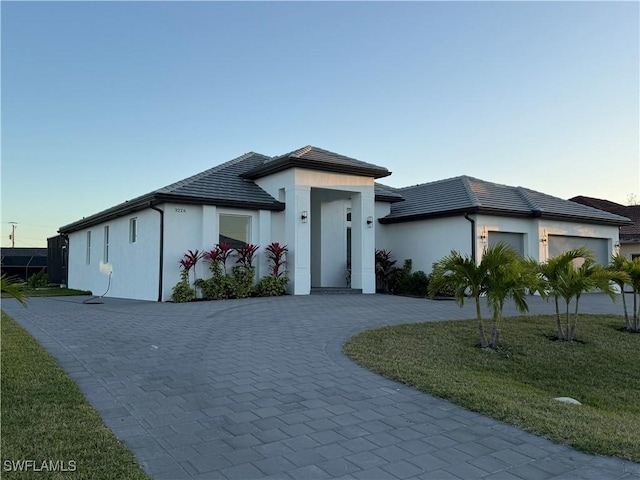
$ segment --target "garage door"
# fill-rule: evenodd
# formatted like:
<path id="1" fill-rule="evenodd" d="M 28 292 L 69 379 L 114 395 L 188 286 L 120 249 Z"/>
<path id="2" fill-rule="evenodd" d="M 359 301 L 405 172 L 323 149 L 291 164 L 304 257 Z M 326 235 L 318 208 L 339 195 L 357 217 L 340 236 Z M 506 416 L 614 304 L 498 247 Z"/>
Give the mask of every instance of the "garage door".
<path id="1" fill-rule="evenodd" d="M 549 257 L 554 256 L 575 248 L 585 247 L 590 250 L 595 254 L 596 260 L 599 264 L 606 264 L 609 262 L 608 239 L 571 236 L 552 235 L 548 235 Z"/>
<path id="2" fill-rule="evenodd" d="M 524 255 L 524 241 L 523 234 L 519 233 L 506 232 L 496 231 L 488 231 L 488 245 L 491 247 L 495 245 L 500 242 L 504 242 L 514 248 L 515 251 L 521 255 Z"/>

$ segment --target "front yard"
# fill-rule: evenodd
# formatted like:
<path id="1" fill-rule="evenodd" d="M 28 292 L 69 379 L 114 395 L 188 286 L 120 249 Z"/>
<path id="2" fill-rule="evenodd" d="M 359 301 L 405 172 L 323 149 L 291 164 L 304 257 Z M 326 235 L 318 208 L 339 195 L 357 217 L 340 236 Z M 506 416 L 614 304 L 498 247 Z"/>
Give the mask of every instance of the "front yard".
<path id="1" fill-rule="evenodd" d="M 76 385 L 56 363 L 54 359 L 25 331 L 3 312 L 0 337 L 2 374 L 1 379 L 2 406 L 1 413 L 1 452 L 2 478 L 94 479 L 149 479 L 136 462 L 133 455 L 113 434 L 104 424 L 98 414 L 87 402 Z"/>
<path id="2" fill-rule="evenodd" d="M 517 316 L 506 320 L 501 339 L 502 348 L 496 353 L 477 348 L 477 324 L 475 320 L 410 324 L 381 328 L 364 332 L 351 338 L 344 347 L 344 352 L 361 365 L 392 379 L 407 384 L 465 407 L 588 453 L 608 455 L 640 462 L 640 334 L 630 334 L 619 330 L 624 324 L 621 317 L 612 315 L 581 315 L 578 343 L 553 341 L 555 316 Z M 557 402 L 553 397 L 570 397 L 582 402 L 581 406 Z"/>

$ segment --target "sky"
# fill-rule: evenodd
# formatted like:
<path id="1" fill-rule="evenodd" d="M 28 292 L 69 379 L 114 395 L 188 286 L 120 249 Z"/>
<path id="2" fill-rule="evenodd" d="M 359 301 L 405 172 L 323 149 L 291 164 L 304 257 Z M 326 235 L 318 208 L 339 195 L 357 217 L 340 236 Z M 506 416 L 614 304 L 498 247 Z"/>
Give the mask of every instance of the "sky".
<path id="1" fill-rule="evenodd" d="M 388 168 L 394 174 L 380 181 L 396 188 L 465 174 L 498 183 L 529 188 L 562 198 L 585 195 L 627 204 L 630 194 L 640 198 L 640 2 L 5 2 L 1 8 L 1 194 L 2 247 L 10 246 L 11 222 L 17 222 L 15 247 L 43 247 L 61 226 L 205 170 L 252 150 L 273 157 L 309 144 Z"/>

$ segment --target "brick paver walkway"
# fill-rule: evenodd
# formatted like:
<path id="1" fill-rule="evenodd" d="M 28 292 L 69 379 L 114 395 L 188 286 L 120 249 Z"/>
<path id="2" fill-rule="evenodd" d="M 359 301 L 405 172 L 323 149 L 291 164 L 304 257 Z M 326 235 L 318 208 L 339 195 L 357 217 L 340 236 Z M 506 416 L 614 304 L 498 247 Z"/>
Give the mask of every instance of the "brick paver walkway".
<path id="1" fill-rule="evenodd" d="M 256 478 L 303 479 L 349 478 L 362 479 L 477 479 L 482 478 L 523 480 L 566 479 L 640 479 L 640 464 L 582 454 L 391 381 L 358 367 L 341 353 L 341 346 L 351 334 L 377 325 L 473 317 L 472 304 L 460 309 L 452 302 L 369 295 L 319 295 L 173 305 L 108 298 L 100 305 L 82 305 L 83 297 L 31 299 L 26 310 L 9 299 L 1 307 L 34 335 L 57 359 L 76 382 L 116 435 L 131 448 L 145 470 L 155 478 L 242 479 Z M 582 311 L 619 313 L 621 307 L 600 295 L 586 295 Z M 552 306 L 534 297 L 531 312 L 551 313 Z"/>

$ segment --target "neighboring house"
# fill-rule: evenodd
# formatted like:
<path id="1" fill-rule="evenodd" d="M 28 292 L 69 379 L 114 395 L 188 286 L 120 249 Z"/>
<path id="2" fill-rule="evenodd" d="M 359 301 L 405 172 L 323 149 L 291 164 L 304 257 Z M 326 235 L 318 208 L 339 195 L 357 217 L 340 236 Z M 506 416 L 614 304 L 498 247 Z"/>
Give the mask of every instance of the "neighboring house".
<path id="1" fill-rule="evenodd" d="M 1 248 L 1 272 L 11 276 L 15 276 L 26 281 L 31 275 L 47 269 L 47 248 L 24 248 Z"/>
<path id="2" fill-rule="evenodd" d="M 288 245 L 287 269 L 291 294 L 309 294 L 313 287 L 345 287 L 349 263 L 351 288 L 367 293 L 375 293 L 375 248 L 391 249 L 396 259 L 412 258 L 415 269 L 430 271 L 432 263 L 453 249 L 480 257 L 484 245 L 503 240 L 515 245 L 521 251 L 543 262 L 549 255 L 579 244 L 593 248 L 602 262 L 607 260 L 618 241 L 618 227 L 629 223 L 628 219 L 522 188 L 508 187 L 466 177 L 462 177 L 400 189 L 391 188 L 374 182 L 392 173 L 385 168 L 314 147 L 308 146 L 284 155 L 271 157 L 251 152 L 201 173 L 62 227 L 59 232 L 68 238 L 68 286 L 111 296 L 161 301 L 170 299 L 172 287 L 179 281 L 179 261 L 188 249 L 210 250 L 218 243 L 231 240 L 237 245 L 252 243 L 260 246 L 256 262 L 258 278 L 269 273 L 263 248 L 273 241 Z M 201 278 L 207 276 L 207 264 L 200 262 L 196 275 Z"/>
<path id="3" fill-rule="evenodd" d="M 606 200 L 583 196 L 577 196 L 570 199 L 571 201 L 629 218 L 634 223 L 627 225 L 621 226 L 619 236 L 620 248 L 620 252 L 630 259 L 640 257 L 640 205 L 631 205 L 627 206 Z"/>

